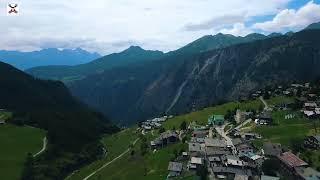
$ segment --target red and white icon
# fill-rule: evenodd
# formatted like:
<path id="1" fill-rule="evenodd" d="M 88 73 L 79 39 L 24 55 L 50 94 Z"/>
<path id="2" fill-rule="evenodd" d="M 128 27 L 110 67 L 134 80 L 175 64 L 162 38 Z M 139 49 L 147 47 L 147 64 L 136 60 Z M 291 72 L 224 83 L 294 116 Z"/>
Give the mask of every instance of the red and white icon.
<path id="1" fill-rule="evenodd" d="M 19 5 L 16 3 L 8 3 L 7 8 L 7 15 L 10 16 L 15 16 L 19 15 L 20 11 L 19 13 Z"/>

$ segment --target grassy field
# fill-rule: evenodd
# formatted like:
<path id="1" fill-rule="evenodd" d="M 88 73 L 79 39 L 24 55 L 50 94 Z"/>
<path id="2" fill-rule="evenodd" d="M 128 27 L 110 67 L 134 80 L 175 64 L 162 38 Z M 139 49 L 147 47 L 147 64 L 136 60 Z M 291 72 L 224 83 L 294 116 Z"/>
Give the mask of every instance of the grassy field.
<path id="1" fill-rule="evenodd" d="M 103 165 L 104 164 L 110 161 L 122 153 L 129 148 L 129 146 L 134 140 L 138 138 L 138 134 L 135 132 L 135 128 L 130 128 L 113 135 L 107 136 L 105 136 L 102 140 L 102 141 L 107 148 L 108 152 L 106 158 L 102 159 L 91 164 L 83 168 L 67 179 L 81 180 Z"/>
<path id="2" fill-rule="evenodd" d="M 275 111 L 277 112 L 273 112 L 272 116 L 274 120 L 274 122 L 278 125 L 270 126 L 258 126 L 254 128 L 255 132 L 260 134 L 263 136 L 263 140 L 257 141 L 255 142 L 258 147 L 262 145 L 262 141 L 268 141 L 276 143 L 280 143 L 284 145 L 289 146 L 290 145 L 290 141 L 294 139 L 302 139 L 306 136 L 310 134 L 311 134 L 314 129 L 313 122 L 305 118 L 300 114 L 296 112 L 284 111 Z M 296 117 L 292 119 L 286 119 L 283 117 L 287 114 L 296 114 Z"/>
<path id="3" fill-rule="evenodd" d="M 276 105 L 282 103 L 290 103 L 294 102 L 294 98 L 293 97 L 281 96 L 276 96 L 278 97 L 274 97 L 267 100 L 265 101 L 269 104 L 267 105 Z"/>
<path id="4" fill-rule="evenodd" d="M 110 180 L 131 179 L 135 179 L 139 180 L 150 179 L 161 180 L 166 178 L 167 174 L 167 167 L 169 162 L 174 156 L 174 151 L 179 152 L 182 150 L 186 150 L 187 144 L 180 143 L 171 145 L 166 148 L 160 150 L 156 152 L 149 151 L 146 155 L 142 156 L 140 150 L 140 142 L 139 140 L 133 149 L 135 152 L 133 156 L 129 152 L 121 158 L 115 161 L 107 167 L 103 169 L 89 179 L 92 180 L 102 180 L 106 179 Z M 82 169 L 78 172 L 68 179 L 82 179 L 100 167 L 104 164 L 120 154 L 127 149 L 130 142 L 139 136 L 135 133 L 135 128 L 131 128 L 115 135 L 103 138 L 104 143 L 108 146 L 109 145 L 110 156 L 104 160 L 98 161 Z M 146 134 L 147 142 L 153 139 L 158 135 L 156 130 L 153 134 L 150 132 Z"/>
<path id="5" fill-rule="evenodd" d="M 28 153 L 32 153 L 33 154 L 39 151 L 42 147 L 42 140 L 45 135 L 45 131 L 39 129 L 28 127 L 19 127 L 12 125 L 7 124 L 5 125 L 0 125 L 0 140 L 1 144 L 0 153 L 0 164 L 1 179 L 15 180 L 20 178 L 24 163 Z"/>
<path id="6" fill-rule="evenodd" d="M 137 180 L 161 180 L 165 179 L 168 173 L 167 169 L 169 161 L 174 157 L 174 151 L 178 151 L 178 152 L 182 149 L 187 149 L 186 144 L 179 143 L 177 144 L 171 145 L 166 148 L 159 150 L 156 152 L 149 152 L 144 156 L 140 156 L 139 145 L 138 143 L 136 147 L 134 156 L 129 153 L 125 156 L 104 169 L 99 173 L 92 177 L 91 180 L 106 180 L 104 179 L 113 180 L 124 180 L 128 179 Z"/>
<path id="7" fill-rule="evenodd" d="M 185 121 L 188 123 L 195 121 L 199 124 L 203 125 L 207 124 L 208 118 L 210 115 L 215 114 L 224 115 L 226 114 L 228 110 L 233 110 L 238 108 L 242 110 L 246 110 L 255 109 L 255 110 L 259 109 L 259 107 L 263 105 L 261 101 L 259 100 L 252 100 L 254 101 L 238 102 L 232 102 L 217 106 L 213 107 L 206 108 L 202 110 L 193 112 L 187 114 L 174 117 L 174 118 L 167 121 L 164 126 L 166 129 L 179 128 L 181 123 Z"/>

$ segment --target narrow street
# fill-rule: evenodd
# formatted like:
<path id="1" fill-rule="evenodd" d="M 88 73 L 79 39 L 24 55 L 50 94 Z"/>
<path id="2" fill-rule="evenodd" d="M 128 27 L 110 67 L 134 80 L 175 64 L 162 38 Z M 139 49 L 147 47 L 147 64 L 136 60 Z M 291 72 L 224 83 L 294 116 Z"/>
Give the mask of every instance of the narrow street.
<path id="1" fill-rule="evenodd" d="M 218 134 L 219 134 L 225 139 L 227 146 L 231 147 L 234 155 L 236 154 L 236 150 L 235 146 L 234 146 L 231 138 L 227 136 L 226 131 L 225 133 L 224 129 L 227 124 L 223 124 L 225 125 L 219 127 L 215 127 L 216 130 Z"/>

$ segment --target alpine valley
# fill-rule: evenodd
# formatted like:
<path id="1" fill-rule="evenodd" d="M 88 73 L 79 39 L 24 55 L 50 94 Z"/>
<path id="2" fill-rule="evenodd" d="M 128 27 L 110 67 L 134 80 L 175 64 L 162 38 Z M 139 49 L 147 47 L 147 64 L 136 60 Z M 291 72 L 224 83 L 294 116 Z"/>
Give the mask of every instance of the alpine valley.
<path id="1" fill-rule="evenodd" d="M 197 109 L 201 109 L 210 105 L 219 104 L 228 100 L 236 100 L 247 95 L 252 91 L 276 84 L 287 82 L 312 80 L 320 77 L 320 31 L 317 24 L 313 24 L 301 31 L 296 33 L 290 32 L 284 35 L 273 33 L 268 36 L 257 34 L 251 34 L 243 37 L 221 34 L 201 38 L 175 51 L 164 53 L 157 51 L 148 51 L 138 47 L 132 47 L 122 52 L 105 56 L 89 63 L 75 66 L 58 67 L 56 66 L 38 67 L 27 70 L 30 74 L 43 79 L 54 79 L 63 80 L 69 88 L 74 96 L 106 115 L 116 123 L 122 125 L 129 125 L 145 119 L 167 114 L 179 114 Z"/>

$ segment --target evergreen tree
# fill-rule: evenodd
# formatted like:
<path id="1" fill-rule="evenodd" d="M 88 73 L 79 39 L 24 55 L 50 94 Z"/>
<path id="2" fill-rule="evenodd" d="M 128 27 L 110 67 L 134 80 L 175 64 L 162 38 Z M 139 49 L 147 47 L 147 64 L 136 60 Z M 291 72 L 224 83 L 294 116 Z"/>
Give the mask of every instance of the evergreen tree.
<path id="1" fill-rule="evenodd" d="M 187 128 L 187 123 L 184 121 L 183 121 L 180 126 L 181 131 L 182 130 L 186 130 Z"/>
<path id="2" fill-rule="evenodd" d="M 22 180 L 30 180 L 34 179 L 34 159 L 32 154 L 30 153 L 28 153 L 26 161 L 24 165 L 24 168 L 22 174 Z"/>

